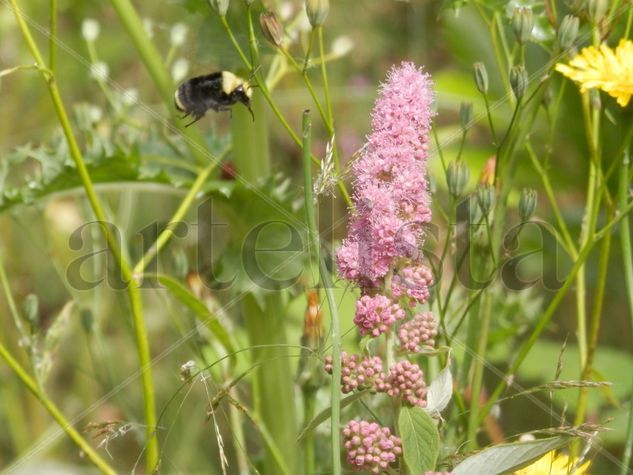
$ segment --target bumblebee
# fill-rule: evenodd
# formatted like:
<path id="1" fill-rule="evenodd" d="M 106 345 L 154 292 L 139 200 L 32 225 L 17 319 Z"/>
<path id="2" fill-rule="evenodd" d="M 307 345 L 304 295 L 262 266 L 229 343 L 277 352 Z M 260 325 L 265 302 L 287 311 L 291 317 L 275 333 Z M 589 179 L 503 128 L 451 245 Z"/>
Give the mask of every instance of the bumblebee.
<path id="1" fill-rule="evenodd" d="M 190 116 L 194 119 L 187 127 L 201 119 L 210 108 L 216 111 L 230 111 L 233 104 L 240 102 L 246 106 L 254 119 L 250 103 L 252 92 L 251 87 L 247 81 L 227 71 L 222 71 L 192 78 L 180 84 L 175 93 L 175 106 L 177 110 L 184 113 L 183 118 Z"/>

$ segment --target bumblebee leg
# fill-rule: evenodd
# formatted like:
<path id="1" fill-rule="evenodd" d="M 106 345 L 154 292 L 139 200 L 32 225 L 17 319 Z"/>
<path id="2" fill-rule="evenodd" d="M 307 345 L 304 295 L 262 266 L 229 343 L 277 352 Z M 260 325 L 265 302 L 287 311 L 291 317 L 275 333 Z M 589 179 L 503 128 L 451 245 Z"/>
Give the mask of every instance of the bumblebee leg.
<path id="1" fill-rule="evenodd" d="M 189 123 L 184 126 L 187 127 L 188 127 L 200 120 L 203 116 L 204 115 L 195 115 L 193 120 Z"/>

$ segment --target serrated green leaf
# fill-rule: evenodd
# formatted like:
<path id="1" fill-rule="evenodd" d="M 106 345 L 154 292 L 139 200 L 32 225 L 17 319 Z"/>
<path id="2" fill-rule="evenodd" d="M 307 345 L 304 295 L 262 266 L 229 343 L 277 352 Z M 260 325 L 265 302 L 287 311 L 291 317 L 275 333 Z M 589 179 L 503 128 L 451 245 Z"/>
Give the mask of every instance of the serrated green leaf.
<path id="1" fill-rule="evenodd" d="M 422 408 L 416 407 L 403 407 L 400 411 L 398 422 L 400 436 L 402 440 L 403 456 L 406 464 L 410 472 L 416 474 L 424 473 L 425 471 L 434 469 L 438 458 L 440 446 L 439 434 L 432 418 Z"/>
<path id="2" fill-rule="evenodd" d="M 301 442 L 306 435 L 331 417 L 331 409 L 332 408 L 328 407 L 315 416 L 303 429 L 297 438 L 297 442 Z M 341 399 L 340 404 L 341 409 L 347 406 L 353 402 L 359 399 L 366 394 L 366 391 L 360 391 L 352 394 Z"/>
<path id="3" fill-rule="evenodd" d="M 569 442 L 570 438 L 562 436 L 548 438 L 531 441 L 497 445 L 481 451 L 463 461 L 452 470 L 455 475 L 486 475 L 504 473 L 511 471 L 517 470 L 528 465 L 550 451 L 561 448 Z"/>
<path id="4" fill-rule="evenodd" d="M 166 288 L 177 299 L 194 313 L 202 323 L 204 323 L 211 332 L 219 341 L 228 353 L 231 354 L 236 352 L 231 337 L 215 316 L 210 312 L 206 305 L 188 290 L 185 286 L 175 279 L 169 276 L 160 274 L 156 276 L 158 282 Z"/>
<path id="5" fill-rule="evenodd" d="M 231 237 L 229 244 L 214 264 L 214 276 L 218 282 L 231 282 L 231 291 L 252 293 L 259 301 L 268 293 L 291 287 L 300 279 L 305 269 L 307 257 L 307 242 L 302 214 L 294 204 L 293 197 L 288 191 L 288 181 L 275 177 L 256 186 L 235 183 L 228 196 L 218 193 L 215 201 L 223 218 L 227 221 L 227 229 Z"/>

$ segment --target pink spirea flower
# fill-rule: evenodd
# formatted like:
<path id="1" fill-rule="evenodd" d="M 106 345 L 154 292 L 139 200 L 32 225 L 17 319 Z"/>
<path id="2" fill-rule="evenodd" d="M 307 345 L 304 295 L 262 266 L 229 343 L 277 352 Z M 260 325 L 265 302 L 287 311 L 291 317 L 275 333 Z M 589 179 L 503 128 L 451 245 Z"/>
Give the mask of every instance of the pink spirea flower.
<path id="1" fill-rule="evenodd" d="M 348 393 L 356 389 L 364 389 L 373 387 L 377 378 L 381 375 L 383 370 L 382 361 L 379 357 L 370 357 L 362 358 L 356 355 L 348 355 L 344 350 L 341 354 L 341 389 L 343 393 Z M 325 359 L 324 369 L 327 373 L 332 374 L 332 357 L 328 355 Z"/>
<path id="2" fill-rule="evenodd" d="M 431 270 L 427 267 L 423 265 L 412 265 L 399 270 L 397 274 L 393 276 L 391 289 L 394 297 L 409 296 L 414 302 L 423 303 L 429 298 L 430 292 L 429 288 L 433 282 L 433 278 Z"/>
<path id="3" fill-rule="evenodd" d="M 366 471 L 376 474 L 386 471 L 390 464 L 394 463 L 402 451 L 401 439 L 392 434 L 389 428 L 381 426 L 374 422 L 351 420 L 343 429 L 343 441 L 347 454 L 347 461 L 353 467 L 354 471 Z"/>
<path id="4" fill-rule="evenodd" d="M 384 377 L 377 380 L 376 385 L 377 391 L 386 393 L 391 397 L 401 397 L 408 405 L 426 407 L 426 386 L 422 369 L 418 365 L 407 360 L 404 360 L 397 363 L 389 369 L 389 374 Z"/>
<path id="5" fill-rule="evenodd" d="M 356 312 L 354 322 L 357 326 L 358 330 L 361 335 L 370 335 L 375 338 L 388 331 L 395 322 L 404 318 L 406 313 L 398 304 L 393 302 L 384 295 L 378 294 L 374 296 L 363 295 L 356 303 Z"/>
<path id="6" fill-rule="evenodd" d="M 340 275 L 364 288 L 379 286 L 382 280 L 393 267 L 395 259 L 401 257 L 415 258 L 423 237 L 423 225 L 431 220 L 428 190 L 426 161 L 428 154 L 429 132 L 433 115 L 431 105 L 433 100 L 432 83 L 429 75 L 423 72 L 411 63 L 405 61 L 399 66 L 392 68 L 388 75 L 387 82 L 382 85 L 372 113 L 372 131 L 359 159 L 353 164 L 355 211 L 351 218 L 348 236 L 337 253 L 337 263 Z"/>
<path id="7" fill-rule="evenodd" d="M 428 346 L 432 347 L 436 344 L 434 339 L 437 334 L 437 324 L 433 312 L 425 312 L 415 316 L 414 318 L 401 325 L 398 330 L 398 334 L 400 342 L 400 347 L 407 352 L 417 353 L 421 350 L 421 346 Z"/>

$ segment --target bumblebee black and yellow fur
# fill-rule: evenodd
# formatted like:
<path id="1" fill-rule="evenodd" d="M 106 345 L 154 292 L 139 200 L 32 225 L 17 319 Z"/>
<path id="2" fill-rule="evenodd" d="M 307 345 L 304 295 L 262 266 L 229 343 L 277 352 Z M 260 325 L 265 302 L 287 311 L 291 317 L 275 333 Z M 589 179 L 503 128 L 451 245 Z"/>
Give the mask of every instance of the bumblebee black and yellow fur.
<path id="1" fill-rule="evenodd" d="M 203 117 L 208 110 L 221 111 L 231 110 L 231 106 L 239 102 L 245 105 L 254 118 L 250 103 L 252 92 L 251 87 L 247 81 L 228 71 L 221 71 L 192 78 L 180 84 L 175 93 L 175 107 L 184 114 L 183 118 L 189 116 L 195 119 L 186 126 L 191 125 Z"/>

